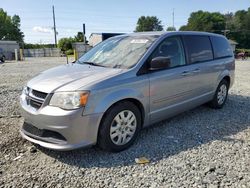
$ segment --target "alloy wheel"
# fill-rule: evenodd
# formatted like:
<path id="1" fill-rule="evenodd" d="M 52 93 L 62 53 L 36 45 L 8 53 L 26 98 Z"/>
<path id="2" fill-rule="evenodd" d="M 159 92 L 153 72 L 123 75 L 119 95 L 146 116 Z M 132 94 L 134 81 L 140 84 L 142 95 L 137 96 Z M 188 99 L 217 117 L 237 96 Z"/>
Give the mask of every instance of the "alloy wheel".
<path id="1" fill-rule="evenodd" d="M 132 111 L 128 110 L 123 110 L 116 115 L 112 122 L 110 129 L 110 137 L 113 143 L 117 145 L 124 145 L 128 143 L 133 137 L 136 131 L 137 126 L 137 122 L 135 114 Z"/>
<path id="2" fill-rule="evenodd" d="M 225 101 L 227 94 L 227 86 L 224 84 L 222 84 L 219 89 L 217 96 L 217 100 L 219 105 L 223 104 L 224 100 Z"/>

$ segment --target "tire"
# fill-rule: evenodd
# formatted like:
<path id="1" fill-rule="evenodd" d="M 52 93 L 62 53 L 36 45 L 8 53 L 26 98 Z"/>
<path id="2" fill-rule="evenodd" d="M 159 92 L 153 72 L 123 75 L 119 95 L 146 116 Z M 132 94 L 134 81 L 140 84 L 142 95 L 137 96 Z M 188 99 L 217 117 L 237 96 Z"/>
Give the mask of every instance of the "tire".
<path id="1" fill-rule="evenodd" d="M 209 104 L 211 108 L 217 109 L 221 109 L 224 105 L 227 99 L 229 87 L 229 84 L 227 80 L 223 79 L 220 83 L 217 88 L 214 96 L 212 101 Z"/>
<path id="2" fill-rule="evenodd" d="M 137 137 L 142 125 L 141 113 L 137 106 L 131 102 L 127 101 L 123 101 L 118 103 L 113 106 L 106 112 L 100 125 L 98 136 L 98 146 L 102 149 L 106 151 L 117 152 L 124 150 L 131 146 Z"/>

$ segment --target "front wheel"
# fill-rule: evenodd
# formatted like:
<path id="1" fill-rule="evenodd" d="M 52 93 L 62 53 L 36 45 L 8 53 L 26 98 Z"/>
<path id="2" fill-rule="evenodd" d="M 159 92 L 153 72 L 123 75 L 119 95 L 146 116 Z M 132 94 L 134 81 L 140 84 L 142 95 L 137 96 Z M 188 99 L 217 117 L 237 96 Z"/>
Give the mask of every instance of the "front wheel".
<path id="1" fill-rule="evenodd" d="M 134 141 L 138 135 L 139 131 L 141 128 L 141 115 L 140 111 L 137 106 L 132 103 L 128 101 L 124 101 L 117 104 L 116 104 L 107 111 L 101 124 L 99 129 L 98 140 L 98 144 L 102 149 L 107 151 L 118 152 L 123 150 L 129 147 Z"/>
<path id="2" fill-rule="evenodd" d="M 223 107 L 227 99 L 228 94 L 229 84 L 227 80 L 223 79 L 218 86 L 213 99 L 210 103 L 210 105 L 212 108 L 219 109 Z"/>

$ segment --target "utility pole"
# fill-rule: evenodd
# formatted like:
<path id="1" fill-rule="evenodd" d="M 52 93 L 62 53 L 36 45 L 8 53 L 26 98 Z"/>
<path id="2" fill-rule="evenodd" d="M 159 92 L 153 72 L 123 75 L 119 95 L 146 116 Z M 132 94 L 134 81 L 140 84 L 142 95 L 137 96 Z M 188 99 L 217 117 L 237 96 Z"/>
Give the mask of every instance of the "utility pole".
<path id="1" fill-rule="evenodd" d="M 55 17 L 54 6 L 54 4 L 52 8 L 53 12 L 53 18 L 54 28 L 53 26 L 54 31 L 55 45 L 56 48 L 57 46 L 57 35 L 56 37 L 57 33 L 56 28 Z"/>
<path id="2" fill-rule="evenodd" d="M 230 31 L 229 29 L 228 31 L 228 17 L 226 17 L 225 25 L 225 29 L 221 31 L 223 32 L 225 37 L 226 37 L 227 33 L 231 32 Z M 229 15 L 229 12 L 226 14 Z"/>
<path id="3" fill-rule="evenodd" d="M 231 31 L 226 29 L 225 30 L 221 30 L 224 34 L 225 37 L 227 37 L 227 33 L 229 33 Z"/>
<path id="4" fill-rule="evenodd" d="M 85 24 L 83 22 L 83 40 L 84 44 L 86 44 L 85 35 Z"/>
<path id="5" fill-rule="evenodd" d="M 173 29 L 175 27 L 174 20 L 174 15 L 175 17 L 174 11 L 174 7 L 173 9 L 172 17 L 173 21 Z"/>

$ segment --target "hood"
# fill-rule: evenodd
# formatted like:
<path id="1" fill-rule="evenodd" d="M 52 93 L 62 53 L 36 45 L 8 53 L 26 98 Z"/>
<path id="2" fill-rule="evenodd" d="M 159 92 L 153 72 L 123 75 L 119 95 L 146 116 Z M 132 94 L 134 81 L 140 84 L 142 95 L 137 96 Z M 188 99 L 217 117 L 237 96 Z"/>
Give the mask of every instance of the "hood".
<path id="1" fill-rule="evenodd" d="M 122 70 L 121 69 L 117 69 L 101 67 L 88 65 L 74 64 L 67 64 L 50 69 L 41 73 L 37 76 L 30 80 L 27 85 L 32 89 L 44 92 L 49 93 L 56 91 L 73 91 L 85 86 L 90 85 L 88 84 L 94 83 L 122 72 Z"/>

